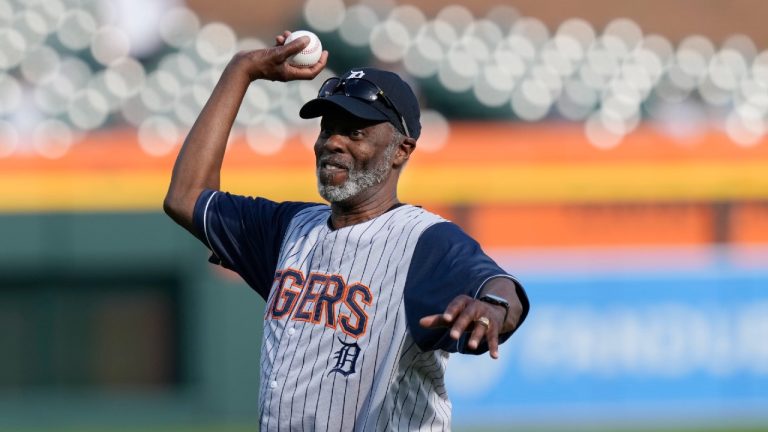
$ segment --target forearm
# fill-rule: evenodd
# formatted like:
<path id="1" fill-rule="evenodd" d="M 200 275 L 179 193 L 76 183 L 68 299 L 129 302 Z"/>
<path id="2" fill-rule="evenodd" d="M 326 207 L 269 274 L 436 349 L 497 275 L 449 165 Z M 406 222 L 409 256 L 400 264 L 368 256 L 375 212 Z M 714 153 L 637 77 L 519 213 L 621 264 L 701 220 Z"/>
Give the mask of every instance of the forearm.
<path id="1" fill-rule="evenodd" d="M 516 282 L 506 277 L 496 277 L 486 283 L 477 297 L 487 294 L 492 294 L 505 299 L 509 302 L 510 307 L 504 325 L 499 333 L 506 333 L 516 329 L 520 322 L 523 311 L 523 305 L 517 293 Z M 501 306 L 496 306 L 500 308 Z"/>
<path id="2" fill-rule="evenodd" d="M 272 48 L 239 52 L 229 63 L 188 135 L 180 151 L 175 164 L 168 192 L 163 204 L 164 209 L 175 221 L 189 230 L 193 232 L 193 216 L 195 203 L 201 192 L 206 188 L 219 189 L 221 169 L 227 141 L 241 103 L 250 83 L 257 79 L 269 79 L 275 81 L 289 81 L 299 79 L 312 79 L 318 75 L 326 65 L 328 54 L 325 50 L 315 65 L 301 68 L 288 64 L 286 60 L 306 47 L 309 42 L 309 37 L 301 37 L 286 45 L 284 40 L 291 34 L 287 31 L 276 37 L 276 45 Z"/>
<path id="3" fill-rule="evenodd" d="M 189 229 L 192 224 L 192 214 L 195 202 L 203 188 L 218 189 L 220 184 L 220 172 L 228 138 L 242 100 L 251 81 L 236 57 L 226 68 L 207 102 L 190 131 L 180 151 L 173 169 L 172 178 L 164 204 L 167 213 L 178 222 Z"/>

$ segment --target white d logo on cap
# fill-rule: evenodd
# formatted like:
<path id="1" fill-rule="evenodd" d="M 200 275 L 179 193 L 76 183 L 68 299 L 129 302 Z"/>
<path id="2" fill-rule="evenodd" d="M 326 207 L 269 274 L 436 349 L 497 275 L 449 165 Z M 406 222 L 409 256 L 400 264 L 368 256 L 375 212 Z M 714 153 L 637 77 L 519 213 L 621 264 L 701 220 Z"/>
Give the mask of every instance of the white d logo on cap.
<path id="1" fill-rule="evenodd" d="M 365 75 L 364 71 L 351 71 L 348 77 L 346 78 L 351 79 L 357 79 L 361 78 Z"/>

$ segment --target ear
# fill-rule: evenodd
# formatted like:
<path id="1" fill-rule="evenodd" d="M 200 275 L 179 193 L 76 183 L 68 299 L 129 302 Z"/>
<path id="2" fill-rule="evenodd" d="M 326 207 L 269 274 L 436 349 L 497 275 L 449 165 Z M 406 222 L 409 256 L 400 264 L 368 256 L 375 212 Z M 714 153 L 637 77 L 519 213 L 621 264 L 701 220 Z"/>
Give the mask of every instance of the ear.
<path id="1" fill-rule="evenodd" d="M 397 146 L 394 157 L 393 164 L 393 168 L 400 168 L 405 165 L 408 161 L 412 153 L 416 147 L 416 140 L 412 138 L 403 136 L 402 140 Z"/>

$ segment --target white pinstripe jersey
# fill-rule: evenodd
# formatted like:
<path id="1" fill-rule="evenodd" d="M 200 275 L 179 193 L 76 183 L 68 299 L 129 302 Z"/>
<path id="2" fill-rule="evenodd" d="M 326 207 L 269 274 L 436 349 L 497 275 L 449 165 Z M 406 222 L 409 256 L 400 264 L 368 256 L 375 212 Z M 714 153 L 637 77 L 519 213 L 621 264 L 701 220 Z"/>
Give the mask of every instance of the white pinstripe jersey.
<path id="1" fill-rule="evenodd" d="M 212 260 L 236 271 L 267 300 L 264 318 L 264 336 L 261 354 L 260 427 L 262 431 L 409 431 L 450 430 L 451 408 L 443 380 L 449 352 L 461 351 L 465 341 L 455 342 L 444 331 L 426 330 L 416 324 L 422 316 L 440 312 L 458 294 L 475 295 L 484 282 L 493 277 L 509 277 L 479 249 L 478 245 L 457 227 L 438 216 L 414 206 L 402 205 L 366 222 L 334 230 L 329 225 L 330 207 L 316 204 L 274 202 L 206 191 L 199 198 L 194 216 L 199 236 L 213 250 Z"/>

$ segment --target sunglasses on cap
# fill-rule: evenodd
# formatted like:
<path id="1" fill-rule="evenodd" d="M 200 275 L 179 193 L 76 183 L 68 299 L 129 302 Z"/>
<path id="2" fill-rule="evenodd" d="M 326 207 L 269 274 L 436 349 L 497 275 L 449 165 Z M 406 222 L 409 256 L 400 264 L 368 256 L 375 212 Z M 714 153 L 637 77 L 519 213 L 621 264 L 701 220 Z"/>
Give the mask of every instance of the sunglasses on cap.
<path id="1" fill-rule="evenodd" d="M 371 102 L 379 100 L 392 109 L 399 119 L 403 128 L 405 135 L 410 138 L 410 134 L 406 124 L 404 118 L 394 104 L 376 84 L 363 78 L 352 78 L 343 80 L 337 77 L 333 77 L 328 79 L 322 84 L 318 93 L 318 98 L 324 98 L 336 94 L 343 94 L 348 97 L 352 97 Z"/>

